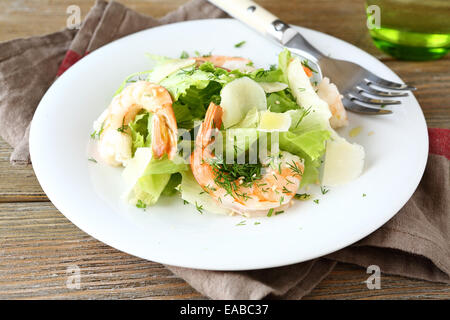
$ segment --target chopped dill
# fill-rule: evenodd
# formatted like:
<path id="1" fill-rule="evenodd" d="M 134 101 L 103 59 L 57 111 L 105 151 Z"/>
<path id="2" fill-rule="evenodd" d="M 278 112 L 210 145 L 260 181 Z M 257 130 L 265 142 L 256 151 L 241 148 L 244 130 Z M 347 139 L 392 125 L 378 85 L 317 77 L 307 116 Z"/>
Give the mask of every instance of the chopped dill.
<path id="1" fill-rule="evenodd" d="M 194 68 L 191 68 L 187 69 L 183 69 L 179 71 L 181 75 L 182 74 L 187 76 L 191 76 L 195 73 L 196 69 Z"/>
<path id="2" fill-rule="evenodd" d="M 286 178 L 285 181 L 286 179 L 287 183 L 286 185 L 293 184 L 295 184 L 293 182 Z"/>
<path id="3" fill-rule="evenodd" d="M 296 161 L 292 160 L 292 163 L 287 163 L 288 167 L 293 171 L 294 175 L 295 176 L 299 176 L 300 178 L 303 174 L 303 172 L 298 166 L 295 162 Z"/>
<path id="4" fill-rule="evenodd" d="M 312 108 L 309 108 L 305 110 L 300 117 L 295 126 L 296 129 L 301 122 L 310 112 L 310 109 Z"/>
<path id="5" fill-rule="evenodd" d="M 267 217 L 271 217 L 274 211 L 274 210 L 272 207 L 268 212 Z"/>
<path id="6" fill-rule="evenodd" d="M 314 73 L 318 73 L 317 71 L 310 66 L 308 61 L 307 60 L 303 60 L 302 62 L 303 63 L 301 64 L 309 69 Z"/>
<path id="7" fill-rule="evenodd" d="M 245 226 L 246 224 L 246 220 L 244 220 L 240 221 L 237 225 L 236 223 L 236 226 Z"/>
<path id="8" fill-rule="evenodd" d="M 100 138 L 101 133 L 103 132 L 104 126 L 104 122 L 102 122 L 100 129 L 97 133 L 97 131 L 92 132 L 90 136 L 93 139 Z"/>
<path id="9" fill-rule="evenodd" d="M 278 215 L 284 213 L 284 211 L 279 211 L 275 212 L 275 215 Z"/>
<path id="10" fill-rule="evenodd" d="M 147 207 L 147 205 L 143 202 L 141 201 L 143 200 L 138 200 L 136 204 L 136 207 L 139 208 L 144 209 L 144 211 Z"/>
<path id="11" fill-rule="evenodd" d="M 118 131 L 122 133 L 126 133 L 126 131 L 128 127 L 129 126 L 124 124 L 125 116 L 122 120 L 122 126 L 118 128 L 117 127 L 117 131 Z"/>
<path id="12" fill-rule="evenodd" d="M 323 186 L 321 186 L 320 189 L 321 189 L 321 193 L 324 195 L 329 192 L 329 189 L 328 189 Z"/>
<path id="13" fill-rule="evenodd" d="M 185 59 L 189 58 L 189 54 L 185 51 L 182 51 L 181 55 L 180 56 L 181 59 Z"/>
<path id="14" fill-rule="evenodd" d="M 195 204 L 197 211 L 201 214 L 203 214 L 203 205 L 198 205 L 196 201 Z"/>
<path id="15" fill-rule="evenodd" d="M 282 193 L 289 194 L 293 193 L 287 189 L 286 186 L 283 186 Z"/>
<path id="16" fill-rule="evenodd" d="M 261 172 L 262 164 L 228 164 L 221 159 L 215 158 L 210 161 L 210 164 L 215 174 L 214 181 L 218 187 L 224 188 L 229 195 L 233 196 L 233 194 L 246 200 L 250 198 L 246 193 L 239 193 L 240 186 L 247 187 L 257 180 L 261 179 Z"/>
<path id="17" fill-rule="evenodd" d="M 258 225 L 262 223 L 259 222 L 254 222 L 254 225 Z"/>
<path id="18" fill-rule="evenodd" d="M 90 158 L 87 160 L 95 163 L 97 163 L 97 160 L 91 157 L 92 158 Z"/>
<path id="19" fill-rule="evenodd" d="M 239 48 L 243 46 L 246 42 L 247 41 L 242 41 L 240 42 L 235 44 L 234 46 L 235 48 Z"/>
<path id="20" fill-rule="evenodd" d="M 297 194 L 293 197 L 298 200 L 302 200 L 302 201 L 310 199 L 311 195 L 306 193 L 301 193 L 303 194 Z"/>
<path id="21" fill-rule="evenodd" d="M 316 199 L 312 201 L 315 202 L 313 203 L 319 204 L 319 199 Z"/>

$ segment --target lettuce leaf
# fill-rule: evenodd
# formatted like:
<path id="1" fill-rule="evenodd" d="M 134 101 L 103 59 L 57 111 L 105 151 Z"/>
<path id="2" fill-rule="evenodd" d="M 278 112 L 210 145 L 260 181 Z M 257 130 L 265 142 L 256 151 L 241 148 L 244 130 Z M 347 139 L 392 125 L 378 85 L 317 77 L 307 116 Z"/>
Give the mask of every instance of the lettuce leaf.
<path id="1" fill-rule="evenodd" d="M 166 196 L 171 196 L 175 195 L 178 191 L 177 188 L 180 184 L 182 179 L 182 177 L 180 173 L 175 173 L 171 175 L 169 180 L 161 194 L 161 195 Z"/>
<path id="2" fill-rule="evenodd" d="M 325 152 L 326 142 L 330 137 L 330 133 L 326 130 L 316 130 L 298 134 L 291 132 L 283 132 L 279 134 L 280 148 L 282 150 L 287 151 L 304 159 L 304 171 L 301 182 L 301 187 L 313 183 L 317 183 L 319 180 L 319 169 L 321 165 L 321 158 Z"/>
<path id="3" fill-rule="evenodd" d="M 181 69 L 191 66 L 195 64 L 195 59 L 175 59 L 163 56 L 151 54 L 146 54 L 150 59 L 157 63 L 154 68 L 147 77 L 147 81 L 155 83 L 160 83 L 164 79 Z"/>
<path id="4" fill-rule="evenodd" d="M 172 161 L 165 157 L 158 159 L 153 158 L 151 148 L 146 147 L 137 149 L 135 156 L 128 164 L 122 174 L 124 179 L 126 191 L 124 195 L 131 203 L 136 204 L 139 200 L 146 205 L 150 206 L 156 203 L 163 191 L 167 188 L 167 193 L 171 193 L 176 183 L 176 176 L 172 180 L 172 175 L 176 173 L 188 170 L 188 166 L 181 157 L 175 157 Z"/>
<path id="5" fill-rule="evenodd" d="M 292 57 L 291 56 L 291 52 L 287 49 L 286 48 L 281 52 L 280 53 L 278 59 L 278 68 L 281 72 L 282 74 L 281 79 L 282 77 L 282 82 L 289 84 L 288 75 L 288 67 Z"/>
<path id="6" fill-rule="evenodd" d="M 181 95 L 186 94 L 186 90 L 192 87 L 196 87 L 198 89 L 203 89 L 207 87 L 210 82 L 216 78 L 210 73 L 193 67 L 189 67 L 180 70 L 161 81 L 160 84 L 169 91 L 174 101 L 177 101 Z"/>
<path id="7" fill-rule="evenodd" d="M 128 124 L 128 128 L 130 129 L 132 141 L 132 153 L 133 157 L 138 147 L 139 148 L 146 147 L 150 146 L 151 140 L 151 127 L 152 123 L 151 119 L 153 115 L 146 111 L 143 111 L 137 115 L 133 121 Z"/>
<path id="8" fill-rule="evenodd" d="M 126 86 L 131 83 L 141 80 L 141 76 L 146 75 L 147 75 L 153 71 L 151 70 L 148 71 L 136 72 L 130 75 L 126 78 L 125 79 L 120 86 L 116 91 L 114 95 L 115 96 L 121 93 Z"/>
<path id="9" fill-rule="evenodd" d="M 205 192 L 198 183 L 190 170 L 181 173 L 182 175 L 182 181 L 180 187 L 181 192 L 181 196 L 183 200 L 194 205 L 198 208 L 202 208 L 207 211 L 213 213 L 222 214 L 226 214 L 231 213 L 219 205 L 209 194 Z"/>
<path id="10" fill-rule="evenodd" d="M 299 134 L 294 133 L 289 131 L 285 132 L 280 132 L 279 136 L 280 142 L 280 149 L 284 150 L 296 155 L 302 156 L 303 159 L 306 155 L 310 160 L 314 161 L 321 158 L 325 152 L 326 144 L 325 142 L 330 138 L 330 133 L 326 130 L 317 130 L 313 131 L 310 131 Z"/>
<path id="11" fill-rule="evenodd" d="M 136 204 L 139 200 L 147 206 L 151 206 L 155 204 L 158 200 L 165 187 L 169 181 L 171 176 L 170 174 L 155 174 L 153 175 L 149 175 L 145 177 L 139 179 L 133 190 L 134 197 L 129 201 Z"/>
<path id="12" fill-rule="evenodd" d="M 276 112 L 281 113 L 285 112 L 289 110 L 293 110 L 300 109 L 300 107 L 295 100 L 291 93 L 289 89 L 285 89 L 285 90 L 277 92 L 270 93 L 267 97 L 267 103 L 268 109 L 272 112 Z"/>
<path id="13" fill-rule="evenodd" d="M 197 88 L 196 86 L 192 86 L 187 89 L 184 94 L 180 95 L 178 101 L 173 103 L 174 114 L 179 128 L 192 129 L 194 126 L 194 120 L 201 120 L 204 118 L 207 108 L 211 102 L 218 104 L 220 104 L 220 96 L 219 94 L 222 87 L 218 82 L 210 81 L 206 87 L 202 89 Z"/>

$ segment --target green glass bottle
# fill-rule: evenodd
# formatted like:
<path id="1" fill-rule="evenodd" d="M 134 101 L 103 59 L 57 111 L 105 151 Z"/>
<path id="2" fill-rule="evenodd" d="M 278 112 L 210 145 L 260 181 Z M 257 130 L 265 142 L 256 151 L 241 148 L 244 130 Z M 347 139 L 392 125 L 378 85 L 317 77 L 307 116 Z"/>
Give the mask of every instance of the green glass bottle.
<path id="1" fill-rule="evenodd" d="M 450 49 L 450 0 L 366 0 L 366 9 L 371 25 L 368 24 L 370 33 L 376 46 L 381 50 L 396 58 L 404 60 L 431 60 L 440 58 L 447 54 Z"/>

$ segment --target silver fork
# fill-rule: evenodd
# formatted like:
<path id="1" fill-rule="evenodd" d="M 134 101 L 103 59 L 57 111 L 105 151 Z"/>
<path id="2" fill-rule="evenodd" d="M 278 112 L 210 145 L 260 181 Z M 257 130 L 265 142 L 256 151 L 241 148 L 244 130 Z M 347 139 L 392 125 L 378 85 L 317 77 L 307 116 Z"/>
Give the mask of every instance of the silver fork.
<path id="1" fill-rule="evenodd" d="M 401 104 L 401 100 L 387 99 L 388 98 L 403 97 L 409 94 L 405 91 L 416 90 L 413 86 L 394 82 L 384 79 L 376 75 L 355 63 L 331 58 L 325 55 L 308 42 L 300 33 L 251 0 L 208 0 L 229 14 L 265 35 L 269 36 L 294 53 L 301 56 L 318 67 L 319 77 L 327 76 L 336 85 L 343 96 L 343 103 L 346 109 L 355 112 L 369 115 L 388 114 L 393 112 L 383 108 L 387 105 Z"/>

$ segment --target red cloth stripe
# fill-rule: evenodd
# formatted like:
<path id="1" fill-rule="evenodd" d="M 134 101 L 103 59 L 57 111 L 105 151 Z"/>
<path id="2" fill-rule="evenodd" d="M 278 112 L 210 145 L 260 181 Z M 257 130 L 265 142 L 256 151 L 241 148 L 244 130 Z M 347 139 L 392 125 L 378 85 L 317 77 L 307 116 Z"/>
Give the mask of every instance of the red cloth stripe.
<path id="1" fill-rule="evenodd" d="M 432 128 L 428 128 L 429 140 L 429 153 L 431 153 L 444 156 L 450 160 L 450 129 Z"/>
<path id="2" fill-rule="evenodd" d="M 82 56 L 74 51 L 70 50 L 68 50 L 58 70 L 57 75 L 59 77 L 61 75 L 74 64 L 82 58 Z"/>

